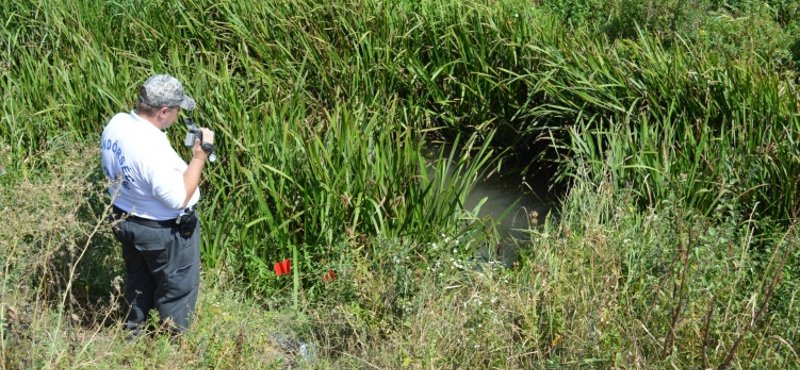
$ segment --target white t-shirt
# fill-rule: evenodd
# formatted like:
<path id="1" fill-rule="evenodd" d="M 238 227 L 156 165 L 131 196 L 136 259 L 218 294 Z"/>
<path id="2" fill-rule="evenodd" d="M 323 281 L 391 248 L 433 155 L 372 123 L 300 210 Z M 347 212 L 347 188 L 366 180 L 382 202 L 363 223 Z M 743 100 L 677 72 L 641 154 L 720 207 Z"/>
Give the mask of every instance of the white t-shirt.
<path id="1" fill-rule="evenodd" d="M 176 218 L 183 210 L 181 207 L 186 197 L 183 175 L 188 166 L 172 147 L 165 133 L 146 120 L 132 113 L 120 113 L 114 116 L 105 128 L 102 135 L 102 162 L 104 173 L 112 182 L 109 191 L 115 205 L 124 211 L 140 217 L 155 220 L 167 220 Z M 199 200 L 200 190 L 198 187 L 186 207 L 192 206 Z"/>

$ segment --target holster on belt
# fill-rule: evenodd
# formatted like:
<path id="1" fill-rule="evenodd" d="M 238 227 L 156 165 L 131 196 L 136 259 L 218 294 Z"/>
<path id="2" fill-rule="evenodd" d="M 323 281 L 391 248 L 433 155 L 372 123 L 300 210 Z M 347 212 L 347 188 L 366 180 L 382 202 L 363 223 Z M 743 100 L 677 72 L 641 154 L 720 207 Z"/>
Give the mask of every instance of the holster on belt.
<path id="1" fill-rule="evenodd" d="M 198 218 L 196 210 L 194 206 L 187 208 L 176 218 L 175 223 L 179 228 L 181 236 L 186 238 L 191 237 L 196 228 L 198 222 Z"/>

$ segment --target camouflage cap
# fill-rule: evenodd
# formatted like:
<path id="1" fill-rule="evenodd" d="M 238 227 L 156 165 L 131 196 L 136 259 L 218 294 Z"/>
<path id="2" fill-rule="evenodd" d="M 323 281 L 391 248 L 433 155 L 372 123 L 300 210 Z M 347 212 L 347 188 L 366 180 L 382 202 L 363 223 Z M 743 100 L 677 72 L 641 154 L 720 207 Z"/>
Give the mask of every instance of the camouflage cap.
<path id="1" fill-rule="evenodd" d="M 185 94 L 181 82 L 174 77 L 164 74 L 155 75 L 146 80 L 142 86 L 139 93 L 138 101 L 154 107 L 166 107 L 179 106 L 184 109 L 190 111 L 194 109 L 196 105 L 195 100 Z"/>

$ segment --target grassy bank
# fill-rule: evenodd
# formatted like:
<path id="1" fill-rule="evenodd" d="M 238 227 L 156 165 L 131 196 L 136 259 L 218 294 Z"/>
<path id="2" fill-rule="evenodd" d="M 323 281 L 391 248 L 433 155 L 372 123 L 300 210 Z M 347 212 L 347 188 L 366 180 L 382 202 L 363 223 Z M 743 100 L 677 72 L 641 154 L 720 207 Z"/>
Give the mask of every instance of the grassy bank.
<path id="1" fill-rule="evenodd" d="M 218 128 L 225 169 L 212 175 L 213 214 L 239 220 L 268 218 L 265 207 L 233 200 L 242 196 L 240 184 L 270 177 L 285 178 L 269 190 L 268 197 L 280 200 L 270 212 L 292 212 L 296 198 L 312 208 L 327 208 L 324 213 L 298 215 L 274 240 L 277 245 L 315 244 L 327 230 L 326 219 L 350 218 L 348 224 L 360 224 L 341 202 L 332 201 L 340 196 L 381 199 L 389 193 L 358 185 L 349 193 L 336 176 L 323 180 L 330 189 L 330 199 L 311 194 L 314 174 L 284 176 L 257 164 L 267 164 L 285 174 L 321 166 L 292 159 L 338 148 L 323 164 L 350 173 L 342 164 L 364 164 L 371 153 L 415 145 L 423 130 L 431 130 L 428 139 L 476 132 L 479 146 L 486 141 L 498 152 L 509 151 L 523 157 L 543 159 L 531 167 L 561 161 L 562 180 L 577 173 L 574 158 L 583 157 L 605 170 L 606 150 L 613 149 L 617 161 L 609 164 L 619 186 L 628 183 L 643 194 L 654 191 L 658 198 L 675 191 L 684 205 L 710 212 L 725 194 L 742 199 L 743 206 L 786 225 L 796 214 L 798 164 L 793 156 L 798 122 L 797 71 L 793 60 L 799 11 L 790 4 L 750 2 L 726 6 L 712 2 L 697 2 L 685 12 L 671 13 L 680 1 L 642 9 L 622 1 L 561 1 L 526 7 L 514 1 L 453 3 L 413 2 L 272 3 L 228 2 L 217 5 L 199 0 L 185 3 L 165 3 L 162 9 L 134 1 L 98 4 L 80 1 L 67 8 L 58 2 L 6 4 L 5 48 L 13 51 L 4 63 L 6 136 L 15 138 L 15 148 L 29 156 L 49 137 L 66 129 L 88 139 L 100 130 L 106 116 L 130 106 L 126 100 L 136 83 L 154 71 L 170 72 L 187 82 L 201 103 L 200 120 Z M 397 152 L 405 167 L 382 171 L 391 179 L 410 178 L 422 160 Z M 249 236 L 247 225 L 222 224 L 219 229 Z M 638 24 L 650 29 L 614 32 L 611 24 Z M 352 232 L 374 235 L 380 227 L 369 225 Z M 404 218 L 411 210 L 396 210 L 382 219 Z M 336 224 L 332 234 L 347 235 L 346 230 Z M 579 25 L 603 18 L 596 28 Z M 214 244 L 224 249 L 230 244 L 218 238 Z M 291 236 L 288 231 L 302 228 L 308 232 Z M 388 132 L 403 132 L 400 138 L 389 138 Z M 728 160 L 709 165 L 717 156 Z M 247 236 L 229 241 L 246 243 Z M 685 186 L 672 187 L 686 177 Z M 270 229 L 279 226 L 271 216 Z"/>
<path id="2" fill-rule="evenodd" d="M 316 344 L 317 356 L 307 367 L 452 368 L 667 368 L 782 368 L 798 366 L 796 289 L 800 287 L 796 227 L 799 168 L 797 139 L 800 129 L 798 9 L 792 2 L 637 2 L 614 0 L 521 2 L 512 0 L 484 2 L 376 1 L 328 2 L 171 1 L 65 2 L 28 0 L 2 3 L 0 75 L 0 167 L 3 273 L 1 318 L 3 367 L 50 368 L 174 366 L 239 368 L 246 364 L 270 367 L 299 357 L 283 337 Z M 195 333 L 176 346 L 160 337 L 125 344 L 116 326 L 121 316 L 119 254 L 103 220 L 109 203 L 94 148 L 103 126 L 115 112 L 131 110 L 136 86 L 153 72 L 177 75 L 200 105 L 194 119 L 216 131 L 220 161 L 210 167 L 202 187 L 204 291 Z M 498 243 L 489 220 L 478 219 L 462 202 L 476 179 L 522 158 L 527 178 L 566 185 L 556 213 L 531 220 L 518 264 L 510 270 L 476 264 L 475 249 Z M 456 149 L 433 159 L 422 155 L 427 143 L 448 140 Z M 276 277 L 271 264 L 292 257 L 294 277 Z M 177 126 L 168 133 L 178 148 L 185 132 Z M 330 269 L 337 273 L 333 283 L 321 280 Z M 538 167 L 557 174 L 545 179 Z"/>
<path id="3" fill-rule="evenodd" d="M 87 175 L 80 164 L 98 154 L 93 147 L 43 153 L 53 167 L 46 176 L 20 180 L 3 187 L 0 232 L 4 249 L 2 303 L 2 368 L 280 368 L 289 364 L 303 368 L 647 368 L 790 368 L 798 366 L 796 322 L 798 318 L 796 267 L 798 237 L 794 229 L 758 237 L 750 224 L 743 224 L 723 211 L 709 217 L 677 206 L 675 199 L 666 199 L 642 213 L 632 190 L 615 190 L 611 181 L 582 181 L 572 188 L 556 219 L 551 216 L 531 234 L 531 245 L 511 270 L 464 257 L 470 240 L 442 237 L 421 245 L 413 238 L 375 239 L 369 251 L 362 247 L 340 252 L 340 259 L 350 262 L 332 282 L 301 292 L 298 309 L 293 309 L 289 285 L 272 293 L 252 295 L 245 279 L 229 268 L 204 268 L 200 302 L 191 334 L 174 343 L 161 334 L 128 343 L 118 325 L 126 309 L 121 297 L 123 266 L 103 216 L 103 182 L 85 181 Z M 305 343 L 312 355 L 300 351 Z"/>

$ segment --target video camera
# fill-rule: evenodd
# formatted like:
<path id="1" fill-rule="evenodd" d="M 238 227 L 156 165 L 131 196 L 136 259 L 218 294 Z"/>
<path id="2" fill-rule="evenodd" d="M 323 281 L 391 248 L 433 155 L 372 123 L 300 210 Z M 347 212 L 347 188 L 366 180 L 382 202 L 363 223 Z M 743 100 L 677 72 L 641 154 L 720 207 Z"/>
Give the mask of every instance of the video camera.
<path id="1" fill-rule="evenodd" d="M 203 142 L 202 131 L 195 124 L 194 119 L 190 117 L 185 119 L 185 122 L 188 127 L 189 128 L 184 141 L 184 145 L 187 147 L 193 147 L 196 140 L 198 139 L 201 141 L 201 145 L 202 149 L 209 153 L 208 158 L 209 162 L 215 162 L 217 157 L 215 153 L 215 146 L 210 143 Z"/>

